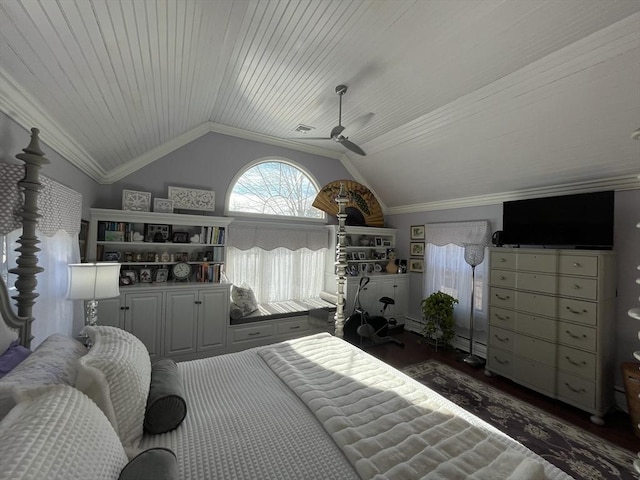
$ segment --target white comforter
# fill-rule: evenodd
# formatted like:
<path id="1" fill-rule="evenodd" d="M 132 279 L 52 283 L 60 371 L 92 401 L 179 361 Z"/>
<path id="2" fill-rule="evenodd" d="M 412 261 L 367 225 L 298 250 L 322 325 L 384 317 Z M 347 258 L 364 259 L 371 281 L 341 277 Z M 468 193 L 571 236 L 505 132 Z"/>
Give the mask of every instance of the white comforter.
<path id="1" fill-rule="evenodd" d="M 183 425 L 168 434 L 144 437 L 142 447 L 166 446 L 177 452 L 181 479 L 370 479 L 518 479 L 567 479 L 571 478 L 524 447 L 412 379 L 347 343 L 327 334 L 320 334 L 234 354 L 182 363 L 178 365 L 182 374 L 189 411 Z"/>

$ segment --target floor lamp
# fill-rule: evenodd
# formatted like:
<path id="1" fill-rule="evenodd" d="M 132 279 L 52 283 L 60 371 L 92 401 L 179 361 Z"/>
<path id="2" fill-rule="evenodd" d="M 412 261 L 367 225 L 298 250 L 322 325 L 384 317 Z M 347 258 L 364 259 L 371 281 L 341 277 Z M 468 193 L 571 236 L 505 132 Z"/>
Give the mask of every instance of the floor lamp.
<path id="1" fill-rule="evenodd" d="M 474 301 L 475 279 L 475 267 L 483 262 L 484 256 L 485 244 L 464 244 L 464 259 L 472 268 L 471 304 L 470 321 L 470 341 L 469 354 L 464 357 L 463 361 L 472 366 L 479 367 L 485 364 L 484 360 L 473 354 L 474 322 Z"/>
<path id="2" fill-rule="evenodd" d="M 119 296 L 119 279 L 120 263 L 81 263 L 68 265 L 69 269 L 69 280 L 68 299 L 73 300 L 86 300 L 85 319 L 85 326 L 88 325 L 92 326 L 97 324 L 97 307 L 99 299 L 113 298 Z"/>

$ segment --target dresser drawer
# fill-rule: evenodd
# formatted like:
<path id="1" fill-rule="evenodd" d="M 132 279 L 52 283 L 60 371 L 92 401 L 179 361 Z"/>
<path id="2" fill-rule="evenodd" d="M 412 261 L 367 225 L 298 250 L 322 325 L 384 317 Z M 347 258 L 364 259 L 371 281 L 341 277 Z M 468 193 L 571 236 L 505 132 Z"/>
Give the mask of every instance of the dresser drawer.
<path id="1" fill-rule="evenodd" d="M 587 325 L 597 325 L 597 304 L 592 302 L 583 301 L 563 298 L 560 298 L 558 302 L 558 316 L 562 319 L 569 320 Z"/>
<path id="2" fill-rule="evenodd" d="M 556 388 L 556 370 L 553 368 L 535 361 L 514 355 L 514 380 L 529 387 L 542 392 L 550 396 L 555 396 Z"/>
<path id="3" fill-rule="evenodd" d="M 309 324 L 307 316 L 302 316 L 300 317 L 296 317 L 292 319 L 288 319 L 287 321 L 281 321 L 276 324 L 276 330 L 278 334 L 289 334 L 297 332 L 303 332 L 309 329 Z"/>
<path id="4" fill-rule="evenodd" d="M 518 289 L 528 290 L 542 293 L 555 294 L 557 291 L 558 277 L 554 275 L 531 273 L 526 273 L 518 272 L 516 279 L 516 284 Z"/>
<path id="5" fill-rule="evenodd" d="M 516 295 L 515 291 L 501 288 L 491 287 L 490 290 L 491 291 L 490 302 L 491 305 L 509 309 L 515 308 L 516 299 Z"/>
<path id="6" fill-rule="evenodd" d="M 511 331 L 491 326 L 490 325 L 489 340 L 489 344 L 491 345 L 507 351 L 513 351 L 514 340 L 515 334 Z"/>
<path id="7" fill-rule="evenodd" d="M 588 276 L 594 277 L 598 275 L 598 257 L 574 255 L 561 255 L 559 259 L 559 274 L 566 274 Z"/>
<path id="8" fill-rule="evenodd" d="M 557 348 L 555 343 L 519 334 L 516 334 L 513 351 L 519 355 L 554 368 L 556 364 L 556 354 Z"/>
<path id="9" fill-rule="evenodd" d="M 560 322 L 558 333 L 558 337 L 559 343 L 595 352 L 596 348 L 597 334 L 595 328 L 577 324 L 573 324 L 565 322 Z"/>
<path id="10" fill-rule="evenodd" d="M 516 286 L 516 272 L 512 271 L 492 269 L 490 275 L 490 284 L 500 287 L 510 287 L 512 288 Z"/>
<path id="11" fill-rule="evenodd" d="M 508 378 L 513 378 L 513 355 L 511 352 L 503 350 L 499 348 L 490 348 L 487 358 L 487 366 L 490 371 L 504 376 Z"/>
<path id="12" fill-rule="evenodd" d="M 563 372 L 559 372 L 557 388 L 558 398 L 567 400 L 571 403 L 580 405 L 587 409 L 591 409 L 595 408 L 595 383 Z"/>
<path id="13" fill-rule="evenodd" d="M 274 327 L 273 329 L 273 324 L 263 324 L 249 327 L 233 328 L 233 337 L 234 341 L 238 341 L 261 338 L 267 337 L 273 335 Z"/>
<path id="14" fill-rule="evenodd" d="M 490 318 L 489 323 L 495 326 L 512 330 L 514 329 L 516 314 L 514 311 L 505 309 L 498 307 L 490 306 Z"/>
<path id="15" fill-rule="evenodd" d="M 505 252 L 491 251 L 491 255 L 490 262 L 492 268 L 507 269 L 515 269 L 517 265 L 517 254 L 513 252 Z"/>
<path id="16" fill-rule="evenodd" d="M 571 277 L 559 276 L 559 284 L 558 291 L 561 296 L 567 296 L 593 300 L 597 300 L 597 280 L 591 278 Z"/>
<path id="17" fill-rule="evenodd" d="M 556 319 L 549 318 L 518 312 L 516 314 L 516 318 L 514 330 L 518 333 L 520 333 L 537 337 L 554 342 L 557 340 L 557 329 L 558 323 Z"/>
<path id="18" fill-rule="evenodd" d="M 522 270 L 546 273 L 557 273 L 557 257 L 553 254 L 518 253 L 517 262 L 517 266 L 518 270 Z"/>
<path id="19" fill-rule="evenodd" d="M 596 377 L 596 358 L 595 354 L 590 353 L 564 346 L 559 346 L 558 351 L 558 368 L 563 371 L 590 381 L 595 381 Z"/>
<path id="20" fill-rule="evenodd" d="M 518 291 L 516 294 L 516 304 L 515 308 L 520 311 L 529 312 L 550 317 L 555 317 L 557 313 L 557 298 L 553 296 L 523 292 Z"/>

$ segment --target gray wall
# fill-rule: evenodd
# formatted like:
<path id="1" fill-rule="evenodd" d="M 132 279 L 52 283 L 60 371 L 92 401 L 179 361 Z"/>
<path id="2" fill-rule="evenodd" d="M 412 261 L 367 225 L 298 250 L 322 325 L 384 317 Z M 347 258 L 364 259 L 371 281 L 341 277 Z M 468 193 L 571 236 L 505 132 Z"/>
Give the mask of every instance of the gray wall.
<path id="1" fill-rule="evenodd" d="M 615 198 L 614 239 L 617 268 L 616 272 L 617 290 L 616 311 L 615 318 L 605 319 L 616 333 L 617 365 L 629 361 L 633 361 L 632 352 L 638 349 L 638 334 L 640 323 L 628 316 L 627 312 L 630 308 L 640 306 L 640 286 L 634 282 L 640 275 L 636 268 L 640 263 L 640 229 L 635 227 L 640 221 L 640 190 L 616 191 Z M 493 231 L 502 229 L 502 204 L 489 206 L 465 208 L 399 215 L 391 215 L 386 218 L 387 227 L 398 228 L 397 243 L 398 258 L 408 258 L 409 238 L 410 225 L 440 222 L 480 220 L 489 220 Z M 424 298 L 421 274 L 411 273 L 409 317 L 420 318 L 420 301 Z M 617 389 L 623 389 L 621 373 L 616 369 L 616 381 Z"/>

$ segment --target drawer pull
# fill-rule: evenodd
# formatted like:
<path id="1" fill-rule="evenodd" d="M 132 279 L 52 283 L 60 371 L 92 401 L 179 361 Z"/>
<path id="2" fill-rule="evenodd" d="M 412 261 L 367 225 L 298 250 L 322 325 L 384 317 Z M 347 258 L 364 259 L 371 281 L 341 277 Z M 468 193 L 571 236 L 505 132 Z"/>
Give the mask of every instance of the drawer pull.
<path id="1" fill-rule="evenodd" d="M 255 336 L 260 334 L 262 332 L 258 331 L 256 332 L 252 332 L 248 333 L 248 336 Z"/>
<path id="2" fill-rule="evenodd" d="M 502 360 L 494 356 L 494 360 L 498 363 L 504 365 L 509 364 L 509 360 Z"/>
<path id="3" fill-rule="evenodd" d="M 584 361 L 578 362 L 572 360 L 569 356 L 565 356 L 565 359 L 570 363 L 573 365 L 578 366 L 585 366 L 588 364 Z"/>
<path id="4" fill-rule="evenodd" d="M 586 339 L 587 337 L 587 335 L 586 334 L 578 335 L 573 334 L 571 331 L 567 330 L 564 332 L 571 337 L 575 339 Z"/>
<path id="5" fill-rule="evenodd" d="M 571 386 L 569 383 L 565 382 L 565 385 L 567 388 L 575 393 L 586 393 L 586 390 L 583 388 L 579 388 L 577 389 Z"/>
<path id="6" fill-rule="evenodd" d="M 500 300 L 506 300 L 510 299 L 510 296 L 508 295 L 504 296 L 504 297 L 498 294 L 495 294 L 496 297 Z"/>
<path id="7" fill-rule="evenodd" d="M 299 329 L 300 327 L 300 325 L 296 325 L 294 326 L 290 326 L 289 329 L 292 330 Z"/>
<path id="8" fill-rule="evenodd" d="M 573 267 L 578 268 L 582 267 L 582 265 L 578 262 L 574 262 L 573 265 Z"/>
<path id="9" fill-rule="evenodd" d="M 507 278 L 503 275 L 501 275 L 500 278 L 500 280 L 506 280 Z"/>
<path id="10" fill-rule="evenodd" d="M 509 337 L 502 337 L 502 339 L 499 335 L 495 334 L 494 335 L 494 336 L 497 340 L 501 342 L 505 342 L 509 341 Z"/>
<path id="11" fill-rule="evenodd" d="M 581 289 L 581 286 L 577 284 L 574 284 L 573 287 L 573 289 L 577 290 Z"/>
<path id="12" fill-rule="evenodd" d="M 575 310 L 573 309 L 569 306 L 566 307 L 566 308 L 570 313 L 577 314 L 582 314 L 587 313 L 589 312 L 585 309 L 584 309 L 581 311 Z"/>
<path id="13" fill-rule="evenodd" d="M 504 321 L 508 321 L 510 317 L 508 316 L 502 316 L 498 314 L 495 314 L 495 317 L 499 320 Z"/>
<path id="14" fill-rule="evenodd" d="M 506 258 L 502 257 L 500 257 L 500 262 L 504 262 L 503 263 L 507 261 Z"/>

